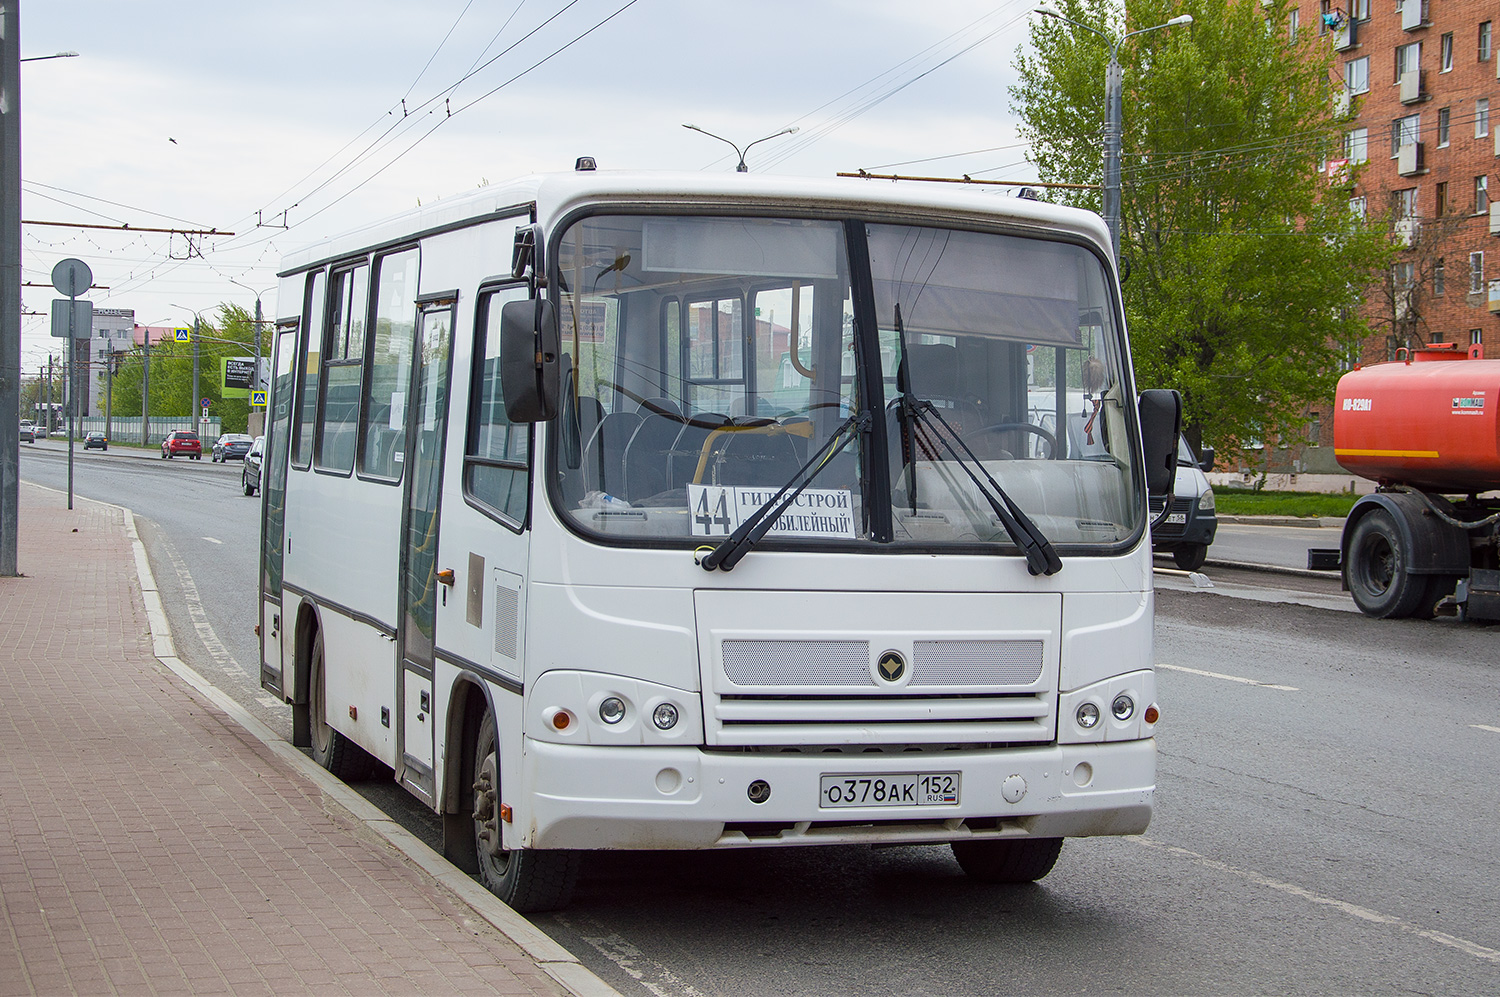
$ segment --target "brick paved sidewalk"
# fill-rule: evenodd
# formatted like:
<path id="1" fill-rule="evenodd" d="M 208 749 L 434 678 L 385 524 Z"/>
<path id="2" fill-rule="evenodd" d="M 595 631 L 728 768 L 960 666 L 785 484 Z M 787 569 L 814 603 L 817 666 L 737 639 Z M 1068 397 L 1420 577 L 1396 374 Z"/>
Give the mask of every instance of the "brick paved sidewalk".
<path id="1" fill-rule="evenodd" d="M 69 512 L 63 495 L 22 484 L 19 551 L 21 577 L 0 580 L 0 994 L 116 993 L 561 994 L 565 992 L 513 943 L 303 778 L 155 660 L 122 512 L 82 500 Z"/>

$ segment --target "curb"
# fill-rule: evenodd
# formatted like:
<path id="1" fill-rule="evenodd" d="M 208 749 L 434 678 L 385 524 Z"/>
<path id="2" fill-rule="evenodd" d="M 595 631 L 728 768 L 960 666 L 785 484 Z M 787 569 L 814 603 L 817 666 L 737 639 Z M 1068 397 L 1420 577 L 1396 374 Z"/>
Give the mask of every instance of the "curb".
<path id="1" fill-rule="evenodd" d="M 281 762 L 316 785 L 326 798 L 343 809 L 449 891 L 512 942 L 543 971 L 574 997 L 622 997 L 619 992 L 586 967 L 571 953 L 335 777 L 291 745 L 177 656 L 162 601 L 130 508 L 90 499 L 81 500 L 122 511 L 126 533 L 130 539 L 157 660 L 269 749 Z"/>
<path id="2" fill-rule="evenodd" d="M 1230 523 L 1234 524 L 1313 528 L 1342 528 L 1345 521 L 1344 517 L 1307 517 L 1252 515 L 1226 515 L 1220 514 L 1216 516 L 1219 523 Z"/>

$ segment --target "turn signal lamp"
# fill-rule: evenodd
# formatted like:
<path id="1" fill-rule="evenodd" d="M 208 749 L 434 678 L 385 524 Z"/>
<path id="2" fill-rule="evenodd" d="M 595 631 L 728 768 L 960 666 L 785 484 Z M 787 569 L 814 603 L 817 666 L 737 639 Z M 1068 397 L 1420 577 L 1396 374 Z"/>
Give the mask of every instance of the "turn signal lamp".
<path id="1" fill-rule="evenodd" d="M 547 720 L 553 729 L 560 732 L 569 728 L 573 722 L 573 718 L 570 712 L 564 709 L 559 709 Z"/>
<path id="2" fill-rule="evenodd" d="M 1152 705 L 1147 707 L 1143 715 L 1145 723 L 1154 725 L 1157 721 L 1159 717 L 1159 712 L 1156 706 Z"/>

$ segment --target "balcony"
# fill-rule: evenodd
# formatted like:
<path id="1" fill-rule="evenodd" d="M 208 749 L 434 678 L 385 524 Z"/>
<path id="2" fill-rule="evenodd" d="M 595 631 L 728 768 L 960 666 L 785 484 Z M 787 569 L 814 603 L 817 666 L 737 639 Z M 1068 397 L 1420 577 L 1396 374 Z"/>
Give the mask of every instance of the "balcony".
<path id="1" fill-rule="evenodd" d="M 1399 81 L 1401 103 L 1407 105 L 1421 102 L 1430 99 L 1426 86 L 1426 72 L 1419 70 L 1409 70 L 1401 74 Z"/>
<path id="2" fill-rule="evenodd" d="M 1500 279 L 1488 281 L 1488 310 L 1492 313 L 1500 313 Z"/>
<path id="3" fill-rule="evenodd" d="M 1350 112 L 1351 102 L 1351 92 L 1345 87 L 1341 87 L 1333 98 L 1333 116 L 1337 119 L 1347 118 Z M 1500 130 L 1497 130 L 1497 143 L 1500 143 Z"/>
<path id="4" fill-rule="evenodd" d="M 1425 143 L 1417 142 L 1399 146 L 1398 154 L 1398 173 L 1403 176 L 1409 176 L 1418 175 L 1426 172 L 1425 159 Z"/>
<path id="5" fill-rule="evenodd" d="M 1404 0 L 1401 11 L 1401 25 L 1403 31 L 1413 31 L 1430 26 L 1428 0 Z"/>
<path id="6" fill-rule="evenodd" d="M 1358 35 L 1358 29 L 1359 21 L 1349 20 L 1334 31 L 1334 46 L 1337 51 L 1346 51 L 1359 46 Z"/>
<path id="7" fill-rule="evenodd" d="M 1489 233 L 1493 236 L 1500 236 L 1500 199 L 1489 204 Z"/>

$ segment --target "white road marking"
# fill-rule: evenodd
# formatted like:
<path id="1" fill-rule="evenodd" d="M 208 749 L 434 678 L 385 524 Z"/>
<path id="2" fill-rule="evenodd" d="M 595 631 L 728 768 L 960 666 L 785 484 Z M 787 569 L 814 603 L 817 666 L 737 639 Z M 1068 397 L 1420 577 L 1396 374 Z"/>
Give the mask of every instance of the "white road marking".
<path id="1" fill-rule="evenodd" d="M 254 698 L 265 707 L 274 709 L 282 707 L 284 704 L 279 700 L 273 697 L 264 695 L 261 695 Z"/>
<path id="2" fill-rule="evenodd" d="M 681 979 L 665 966 L 646 956 L 635 946 L 616 932 L 594 935 L 584 933 L 578 920 L 584 921 L 597 930 L 604 927 L 591 917 L 578 918 L 573 915 L 554 915 L 558 921 L 578 933 L 580 938 L 614 964 L 627 975 L 655 997 L 702 997 L 701 992 Z"/>
<path id="3" fill-rule="evenodd" d="M 1393 927 L 1402 932 L 1437 943 L 1490 963 L 1500 964 L 1500 951 L 1479 944 L 1447 933 L 1421 927 L 1396 917 L 1348 902 L 1317 894 L 1298 885 L 1274 879 L 1253 871 L 1232 866 L 1180 847 L 1141 837 L 1131 839 L 1146 847 L 1161 850 L 1186 859 L 1197 865 L 1232 875 L 1257 885 L 1291 895 L 1317 905 L 1325 906 L 1366 922 Z"/>
<path id="4" fill-rule="evenodd" d="M 1471 724 L 1469 727 L 1495 733 L 1500 733 L 1500 727 L 1481 724 Z"/>
<path id="5" fill-rule="evenodd" d="M 1250 678 L 1203 670 L 1183 666 L 1161 663 L 1157 663 L 1155 667 L 1173 670 L 1195 675 L 1280 691 L 1299 691 L 1298 687 L 1263 682 Z"/>
<path id="6" fill-rule="evenodd" d="M 226 673 L 249 680 L 250 676 L 240 665 L 218 637 L 208 618 L 195 582 L 171 541 L 164 535 L 160 535 L 160 544 L 181 584 L 186 610 L 194 628 L 205 649 L 219 667 Z"/>
<path id="7" fill-rule="evenodd" d="M 203 540 L 215 544 L 222 545 L 224 541 L 211 537 L 206 536 L 201 538 Z"/>

